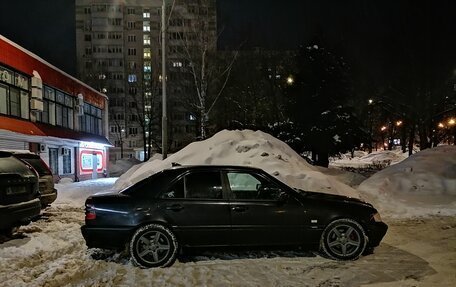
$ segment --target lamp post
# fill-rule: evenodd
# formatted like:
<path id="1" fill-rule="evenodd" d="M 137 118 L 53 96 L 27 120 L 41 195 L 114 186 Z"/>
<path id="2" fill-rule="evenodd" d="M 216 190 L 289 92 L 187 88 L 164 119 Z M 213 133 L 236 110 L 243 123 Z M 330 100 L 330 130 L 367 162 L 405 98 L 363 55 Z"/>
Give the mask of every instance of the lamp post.
<path id="1" fill-rule="evenodd" d="M 369 99 L 368 102 L 368 113 L 369 131 L 369 141 L 368 152 L 369 154 L 372 153 L 373 134 L 373 117 L 372 113 L 373 109 L 373 99 Z M 376 151 L 377 149 L 377 142 L 376 144 Z"/>
<path id="2" fill-rule="evenodd" d="M 168 139 L 167 124 L 167 108 L 166 85 L 166 29 L 167 25 L 166 20 L 166 0 L 162 0 L 162 5 L 161 17 L 162 27 L 161 35 L 162 41 L 162 156 L 163 160 L 167 158 L 167 143 Z"/>
<path id="3" fill-rule="evenodd" d="M 450 135 L 453 129 L 453 144 L 456 145 L 456 126 L 455 128 L 456 123 L 456 119 L 454 118 L 450 118 L 448 121 L 449 131 L 450 129 Z M 451 136 L 450 137 L 451 139 Z"/>
<path id="4" fill-rule="evenodd" d="M 383 126 L 380 128 L 382 140 L 382 147 L 384 151 L 385 149 L 385 132 L 387 129 L 387 127 L 385 126 Z"/>

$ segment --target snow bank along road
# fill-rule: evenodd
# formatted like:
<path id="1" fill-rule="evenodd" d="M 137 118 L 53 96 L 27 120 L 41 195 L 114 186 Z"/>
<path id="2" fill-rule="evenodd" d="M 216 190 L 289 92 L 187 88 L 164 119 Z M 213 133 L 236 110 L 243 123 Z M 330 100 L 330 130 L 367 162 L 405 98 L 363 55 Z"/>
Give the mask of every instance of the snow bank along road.
<path id="1" fill-rule="evenodd" d="M 456 279 L 456 217 L 430 217 L 423 219 L 405 219 L 386 220 L 390 228 L 383 242 L 375 253 L 353 262 L 340 262 L 331 260 L 303 251 L 232 251 L 226 252 L 206 251 L 201 254 L 181 256 L 172 267 L 145 270 L 134 267 L 124 255 L 100 250 L 87 250 L 80 231 L 84 216 L 82 202 L 75 198 L 62 197 L 51 207 L 46 209 L 41 219 L 25 227 L 21 227 L 16 238 L 0 244 L 0 286 L 7 286 L 452 286 Z M 77 189 L 81 192 L 108 189 L 114 181 L 101 180 L 58 186 L 61 193 L 66 189 Z"/>

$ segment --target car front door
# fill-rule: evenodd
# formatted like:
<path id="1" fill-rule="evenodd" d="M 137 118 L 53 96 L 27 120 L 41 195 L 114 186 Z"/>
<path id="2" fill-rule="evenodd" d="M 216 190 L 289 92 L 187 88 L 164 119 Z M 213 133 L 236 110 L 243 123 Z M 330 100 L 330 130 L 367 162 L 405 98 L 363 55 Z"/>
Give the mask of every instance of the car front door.
<path id="1" fill-rule="evenodd" d="M 255 172 L 237 171 L 228 171 L 224 173 L 224 180 L 226 180 L 230 198 L 230 209 L 232 229 L 232 245 L 279 245 L 298 244 L 302 243 L 303 229 L 302 221 L 303 217 L 303 209 L 301 203 L 288 193 L 284 187 L 267 178 L 267 176 Z"/>
<path id="2" fill-rule="evenodd" d="M 178 180 L 165 192 L 161 196 L 161 207 L 165 219 L 170 223 L 178 238 L 185 246 L 225 246 L 230 244 L 229 238 L 230 234 L 230 216 L 229 203 L 228 199 L 224 197 L 222 186 L 221 175 L 220 171 L 194 171 L 185 175 Z"/>

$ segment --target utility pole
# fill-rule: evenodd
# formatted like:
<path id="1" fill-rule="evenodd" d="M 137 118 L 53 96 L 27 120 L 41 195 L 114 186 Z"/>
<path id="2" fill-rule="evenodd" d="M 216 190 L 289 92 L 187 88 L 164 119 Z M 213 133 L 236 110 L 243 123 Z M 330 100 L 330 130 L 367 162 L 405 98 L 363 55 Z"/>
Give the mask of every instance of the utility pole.
<path id="1" fill-rule="evenodd" d="M 167 108 L 166 85 L 166 78 L 167 80 L 166 73 L 166 29 L 167 25 L 166 20 L 166 0 L 162 0 L 161 22 L 162 22 L 162 63 L 162 156 L 163 160 L 167 158 L 167 143 L 168 139 L 167 122 Z"/>

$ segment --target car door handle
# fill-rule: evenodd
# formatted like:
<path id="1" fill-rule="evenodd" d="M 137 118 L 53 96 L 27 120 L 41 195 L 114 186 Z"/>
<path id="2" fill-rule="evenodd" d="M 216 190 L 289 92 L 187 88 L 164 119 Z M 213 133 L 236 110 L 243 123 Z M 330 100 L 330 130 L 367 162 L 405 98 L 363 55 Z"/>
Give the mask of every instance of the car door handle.
<path id="1" fill-rule="evenodd" d="M 169 205 L 165 207 L 166 210 L 179 211 L 183 209 L 184 207 L 182 205 L 178 204 L 172 204 L 174 205 Z"/>
<path id="2" fill-rule="evenodd" d="M 236 206 L 232 207 L 232 210 L 238 212 L 243 212 L 247 210 L 248 208 L 244 206 Z"/>

